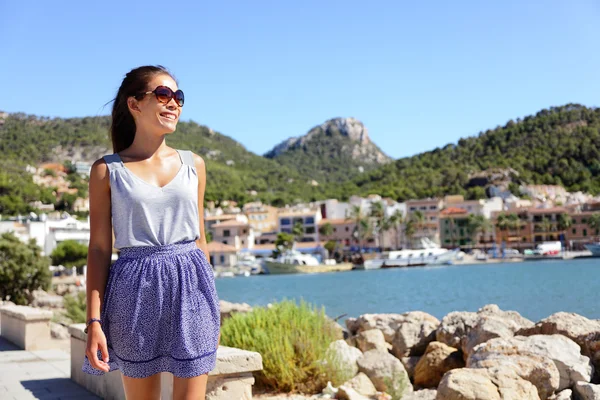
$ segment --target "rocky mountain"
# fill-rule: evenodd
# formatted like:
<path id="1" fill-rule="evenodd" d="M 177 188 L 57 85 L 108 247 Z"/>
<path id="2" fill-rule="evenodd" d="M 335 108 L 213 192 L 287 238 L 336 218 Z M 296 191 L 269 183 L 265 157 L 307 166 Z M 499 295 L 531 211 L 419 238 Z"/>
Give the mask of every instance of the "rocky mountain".
<path id="1" fill-rule="evenodd" d="M 352 118 L 334 118 L 316 126 L 303 136 L 290 138 L 276 146 L 272 150 L 265 154 L 265 157 L 275 160 L 282 165 L 298 169 L 302 175 L 321 183 L 338 182 L 376 168 L 391 161 L 390 157 L 385 154 L 370 140 L 367 128 L 359 120 Z"/>

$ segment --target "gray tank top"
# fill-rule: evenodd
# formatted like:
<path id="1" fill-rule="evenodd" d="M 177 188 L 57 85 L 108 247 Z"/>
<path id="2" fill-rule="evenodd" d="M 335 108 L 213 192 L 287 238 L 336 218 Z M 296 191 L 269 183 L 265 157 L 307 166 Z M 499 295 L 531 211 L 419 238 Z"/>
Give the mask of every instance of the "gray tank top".
<path id="1" fill-rule="evenodd" d="M 192 152 L 188 151 L 177 150 L 182 162 L 180 169 L 174 178 L 164 186 L 160 187 L 149 183 L 138 177 L 125 166 L 118 154 L 107 155 L 103 157 L 109 169 L 111 196 L 111 207 L 112 221 L 115 238 L 114 248 L 119 249 L 127 247 L 165 245 L 185 241 L 199 239 L 198 191 L 198 179 Z"/>

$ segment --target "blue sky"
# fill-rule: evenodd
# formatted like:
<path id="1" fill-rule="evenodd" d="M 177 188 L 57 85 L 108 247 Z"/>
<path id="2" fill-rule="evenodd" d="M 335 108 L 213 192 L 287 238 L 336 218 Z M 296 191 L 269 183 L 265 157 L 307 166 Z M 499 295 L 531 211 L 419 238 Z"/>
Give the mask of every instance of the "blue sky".
<path id="1" fill-rule="evenodd" d="M 237 140 L 253 152 L 263 154 L 284 139 L 305 134 L 310 128 L 334 117 L 355 117 L 365 124 L 373 141 L 392 157 L 398 158 L 433 149 L 549 107 L 573 102 L 591 106 L 599 105 L 600 37 L 600 2 L 592 0 L 554 1 L 372 1 L 220 1 L 139 2 L 115 1 L 90 2 L 72 1 L 42 2 L 0 0 L 0 71 L 5 95 L 0 98 L 0 110 L 48 116 L 75 117 L 110 114 L 110 106 L 102 106 L 112 99 L 126 71 L 143 64 L 163 64 L 174 72 L 187 96 L 182 120 L 195 120 Z"/>

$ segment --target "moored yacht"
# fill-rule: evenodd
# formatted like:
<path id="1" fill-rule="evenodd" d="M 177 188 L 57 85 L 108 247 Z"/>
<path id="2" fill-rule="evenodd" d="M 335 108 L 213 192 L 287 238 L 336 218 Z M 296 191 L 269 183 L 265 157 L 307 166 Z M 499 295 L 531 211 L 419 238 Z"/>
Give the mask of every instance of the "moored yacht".
<path id="1" fill-rule="evenodd" d="M 374 259 L 364 261 L 364 269 L 371 269 L 416 266 L 434 265 L 451 264 L 459 253 L 459 249 L 451 250 L 443 248 L 427 238 L 421 238 L 419 249 L 412 249 L 384 252 L 381 257 Z"/>

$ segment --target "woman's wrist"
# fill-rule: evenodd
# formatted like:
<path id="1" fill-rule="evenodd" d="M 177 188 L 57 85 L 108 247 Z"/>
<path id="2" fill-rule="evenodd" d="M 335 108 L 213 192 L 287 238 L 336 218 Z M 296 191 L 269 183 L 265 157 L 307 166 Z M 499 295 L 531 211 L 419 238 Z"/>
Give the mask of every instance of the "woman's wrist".
<path id="1" fill-rule="evenodd" d="M 86 324 L 86 326 L 84 330 L 84 333 L 88 334 L 88 330 L 90 326 L 91 325 L 95 323 L 99 323 L 97 324 L 101 325 L 101 320 L 98 318 L 90 318 Z"/>

